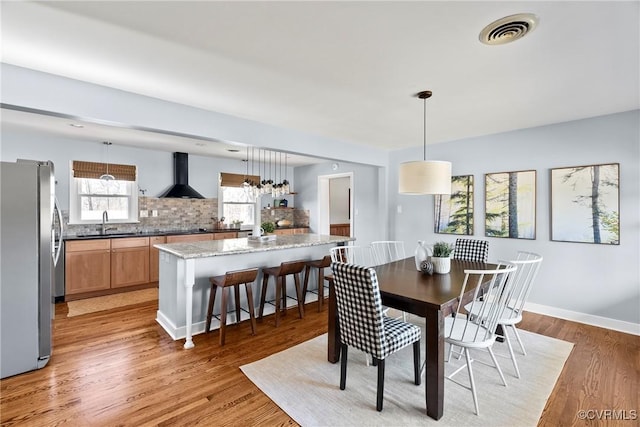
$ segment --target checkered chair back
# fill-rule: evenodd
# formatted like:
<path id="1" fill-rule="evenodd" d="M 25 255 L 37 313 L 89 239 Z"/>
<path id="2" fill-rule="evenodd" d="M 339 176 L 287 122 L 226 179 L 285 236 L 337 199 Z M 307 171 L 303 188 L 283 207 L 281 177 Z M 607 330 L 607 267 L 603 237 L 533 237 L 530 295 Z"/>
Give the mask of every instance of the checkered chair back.
<path id="1" fill-rule="evenodd" d="M 334 281 L 340 328 L 341 341 L 346 344 L 380 359 L 384 358 L 384 327 L 382 305 L 376 273 L 374 269 L 351 264 L 338 263 L 334 262 L 331 266 L 334 276 Z"/>
<path id="2" fill-rule="evenodd" d="M 466 239 L 457 239 L 455 245 L 453 256 L 454 259 L 465 261 L 484 262 L 486 263 L 488 259 L 489 246 L 489 242 L 484 240 Z"/>

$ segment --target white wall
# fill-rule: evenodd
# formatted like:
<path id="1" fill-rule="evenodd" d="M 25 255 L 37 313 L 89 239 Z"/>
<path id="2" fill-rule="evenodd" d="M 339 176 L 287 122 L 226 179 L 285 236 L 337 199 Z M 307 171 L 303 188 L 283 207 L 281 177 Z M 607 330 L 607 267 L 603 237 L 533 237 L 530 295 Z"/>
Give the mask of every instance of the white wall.
<path id="1" fill-rule="evenodd" d="M 541 253 L 545 259 L 530 298 L 531 303 L 558 309 L 557 313 L 589 320 L 598 324 L 604 318 L 631 323 L 630 329 L 640 332 L 640 183 L 640 111 L 633 111 L 612 115 L 428 146 L 427 158 L 453 161 L 453 175 L 473 174 L 475 179 L 475 237 L 490 241 L 490 258 L 494 260 L 512 257 L 518 249 Z M 620 246 L 614 246 L 550 241 L 550 168 L 596 164 L 601 163 L 620 163 Z M 537 170 L 537 227 L 535 240 L 492 238 L 484 237 L 484 173 L 525 170 Z M 399 162 L 421 158 L 421 149 L 393 151 L 390 158 L 389 201 L 390 230 L 393 237 L 405 241 L 408 248 L 414 248 L 418 239 L 433 242 L 437 240 L 454 241 L 456 236 L 433 233 L 434 219 L 433 196 L 409 196 L 397 194 L 397 175 Z M 402 206 L 402 214 L 397 213 L 397 205 Z"/>

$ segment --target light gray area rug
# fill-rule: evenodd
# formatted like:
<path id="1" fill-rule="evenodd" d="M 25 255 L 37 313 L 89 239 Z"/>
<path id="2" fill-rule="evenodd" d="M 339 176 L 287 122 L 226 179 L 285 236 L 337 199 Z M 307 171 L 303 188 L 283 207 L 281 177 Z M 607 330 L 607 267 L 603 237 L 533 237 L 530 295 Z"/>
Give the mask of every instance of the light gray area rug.
<path id="1" fill-rule="evenodd" d="M 411 345 L 387 359 L 385 373 L 384 407 L 382 413 L 375 410 L 377 368 L 366 364 L 364 354 L 350 348 L 345 391 L 339 389 L 340 363 L 332 364 L 327 361 L 327 334 L 323 335 L 261 360 L 241 367 L 244 374 L 293 419 L 302 426 L 429 426 L 536 426 L 548 398 L 573 347 L 571 343 L 520 330 L 527 355 L 517 354 L 522 379 L 516 379 L 510 358 L 498 357 L 498 361 L 505 375 L 508 387 L 503 387 L 496 369 L 479 363 L 473 363 L 481 415 L 475 415 L 471 391 L 445 379 L 444 416 L 438 422 L 426 416 L 424 375 L 420 387 L 413 384 Z M 493 348 L 497 354 L 508 355 L 506 344 L 496 343 Z M 464 361 L 452 359 L 446 366 L 445 373 L 449 373 Z M 486 351 L 476 351 L 473 358 L 490 361 Z M 466 368 L 455 376 L 456 380 L 468 383 Z"/>

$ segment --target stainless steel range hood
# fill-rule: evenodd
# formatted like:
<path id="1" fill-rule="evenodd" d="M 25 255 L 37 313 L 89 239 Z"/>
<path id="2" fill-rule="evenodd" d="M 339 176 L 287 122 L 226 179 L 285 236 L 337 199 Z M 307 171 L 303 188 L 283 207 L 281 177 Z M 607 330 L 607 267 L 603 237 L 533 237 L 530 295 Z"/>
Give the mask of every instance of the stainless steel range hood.
<path id="1" fill-rule="evenodd" d="M 175 152 L 173 153 L 174 163 L 174 185 L 172 186 L 164 193 L 159 197 L 168 198 L 196 198 L 201 199 L 205 198 L 188 184 L 188 153 Z"/>

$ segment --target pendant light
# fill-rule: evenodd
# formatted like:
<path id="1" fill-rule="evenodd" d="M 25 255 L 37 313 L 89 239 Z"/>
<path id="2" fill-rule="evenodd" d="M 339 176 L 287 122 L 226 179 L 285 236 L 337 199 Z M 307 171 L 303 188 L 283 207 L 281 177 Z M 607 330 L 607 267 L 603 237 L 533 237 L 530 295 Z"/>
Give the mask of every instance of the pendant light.
<path id="1" fill-rule="evenodd" d="M 432 91 L 421 91 L 416 96 L 423 100 L 424 107 L 423 136 L 423 160 L 406 162 L 400 164 L 399 173 L 399 193 L 413 195 L 436 194 L 451 194 L 451 162 L 443 161 L 427 161 L 426 156 L 426 99 L 432 96 Z"/>
<path id="2" fill-rule="evenodd" d="M 113 175 L 109 174 L 109 159 L 108 154 L 109 148 L 112 144 L 111 142 L 105 141 L 102 143 L 105 145 L 106 159 L 106 173 L 101 175 L 99 179 L 106 181 L 112 181 L 116 179 Z"/>

